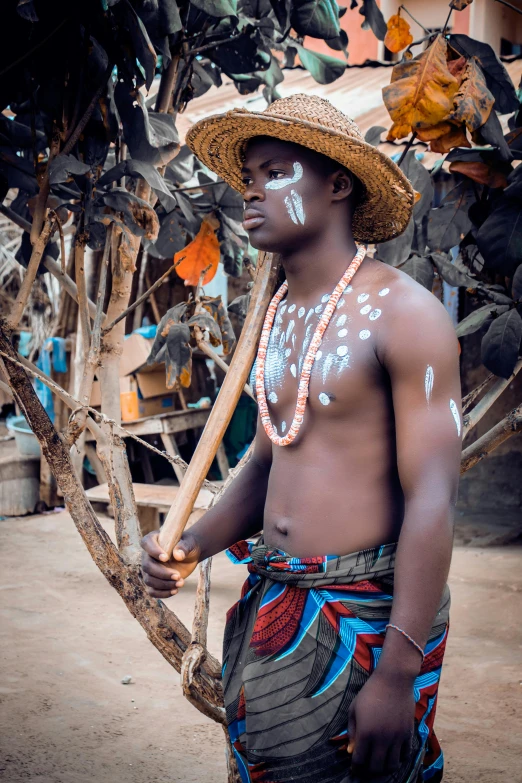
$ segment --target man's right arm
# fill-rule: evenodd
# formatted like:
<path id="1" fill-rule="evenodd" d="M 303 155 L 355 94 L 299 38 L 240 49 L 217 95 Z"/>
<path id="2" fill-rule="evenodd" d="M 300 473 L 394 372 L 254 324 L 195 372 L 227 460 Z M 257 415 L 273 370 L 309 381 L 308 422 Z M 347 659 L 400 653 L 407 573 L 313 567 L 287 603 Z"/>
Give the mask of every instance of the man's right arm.
<path id="1" fill-rule="evenodd" d="M 239 540 L 250 537 L 262 529 L 265 503 L 272 458 L 272 446 L 259 420 L 252 457 L 234 480 L 220 499 L 200 520 L 184 533 L 173 552 L 173 559 L 178 562 L 176 566 L 164 565 L 168 557 L 158 544 L 158 531 L 150 532 L 142 541 L 142 568 L 149 595 L 159 598 L 167 598 L 183 586 L 184 580 L 196 567 L 199 562 L 227 548 Z"/>

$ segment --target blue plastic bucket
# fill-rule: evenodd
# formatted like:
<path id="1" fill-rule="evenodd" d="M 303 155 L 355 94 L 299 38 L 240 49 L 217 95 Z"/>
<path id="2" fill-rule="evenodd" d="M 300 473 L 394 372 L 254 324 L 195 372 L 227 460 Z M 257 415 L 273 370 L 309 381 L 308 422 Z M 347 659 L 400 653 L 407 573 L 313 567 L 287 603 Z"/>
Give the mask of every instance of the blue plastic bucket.
<path id="1" fill-rule="evenodd" d="M 25 417 L 21 416 L 17 416 L 7 420 L 6 425 L 9 430 L 13 432 L 19 453 L 23 456 L 37 458 L 41 458 L 41 450 L 40 445 L 36 437 L 32 431 Z"/>

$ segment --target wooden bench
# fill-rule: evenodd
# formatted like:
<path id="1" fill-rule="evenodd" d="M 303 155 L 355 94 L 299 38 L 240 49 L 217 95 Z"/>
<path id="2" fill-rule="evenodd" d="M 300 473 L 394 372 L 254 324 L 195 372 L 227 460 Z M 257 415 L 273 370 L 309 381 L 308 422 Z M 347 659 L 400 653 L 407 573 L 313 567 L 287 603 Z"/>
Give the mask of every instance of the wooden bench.
<path id="1" fill-rule="evenodd" d="M 144 535 L 152 530 L 158 529 L 163 521 L 162 517 L 167 514 L 179 491 L 179 486 L 169 485 L 134 483 L 133 488 L 142 534 Z M 189 519 L 187 527 L 195 523 L 207 511 L 212 499 L 212 492 L 207 489 L 202 489 L 197 497 L 194 509 Z M 90 501 L 110 504 L 108 484 L 105 483 L 89 489 L 86 493 Z"/>

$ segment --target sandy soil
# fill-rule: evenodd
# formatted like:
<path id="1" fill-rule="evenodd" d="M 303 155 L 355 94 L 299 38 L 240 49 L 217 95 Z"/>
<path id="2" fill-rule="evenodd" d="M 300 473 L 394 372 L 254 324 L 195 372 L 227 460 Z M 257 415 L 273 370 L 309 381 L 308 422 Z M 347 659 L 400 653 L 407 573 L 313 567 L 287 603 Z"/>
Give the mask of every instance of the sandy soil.
<path id="1" fill-rule="evenodd" d="M 203 783 L 225 783 L 222 731 L 183 699 L 177 676 L 151 644 L 91 560 L 67 513 L 61 513 L 0 521 L 1 556 L 0 561 L 2 671 L 0 730 L 0 778 L 11 783 L 30 780 L 39 783 Z M 453 596 L 452 625 L 436 726 L 447 757 L 447 783 L 515 783 L 521 781 L 522 735 L 519 730 L 522 701 L 522 547 L 512 546 L 486 549 L 458 547 L 455 552 L 451 576 Z M 211 651 L 218 656 L 225 611 L 235 600 L 245 572 L 221 556 L 215 560 L 209 634 Z M 171 601 L 184 621 L 190 622 L 195 590 L 193 582 Z M 132 675 L 132 684 L 120 684 L 124 676 Z"/>

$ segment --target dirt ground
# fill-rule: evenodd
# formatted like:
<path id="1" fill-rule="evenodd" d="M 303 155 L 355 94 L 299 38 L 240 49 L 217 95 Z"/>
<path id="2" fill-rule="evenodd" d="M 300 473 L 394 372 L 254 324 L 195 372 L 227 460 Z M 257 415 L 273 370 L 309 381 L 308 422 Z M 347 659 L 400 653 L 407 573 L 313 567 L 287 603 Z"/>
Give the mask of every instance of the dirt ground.
<path id="1" fill-rule="evenodd" d="M 2 673 L 0 685 L 0 778 L 11 783 L 30 780 L 39 783 L 225 783 L 222 731 L 183 699 L 176 672 L 165 662 L 93 563 L 66 512 L 0 521 L 0 562 Z M 436 724 L 446 757 L 446 783 L 514 783 L 522 781 L 522 735 L 519 730 L 522 701 L 522 547 L 515 545 L 491 548 L 456 547 L 451 574 L 453 601 L 452 623 Z M 214 561 L 209 647 L 218 656 L 225 611 L 235 601 L 245 568 L 231 565 L 222 555 Z M 193 582 L 170 601 L 184 621 L 189 624 L 196 588 Z M 129 674 L 133 683 L 124 686 L 120 681 Z"/>

